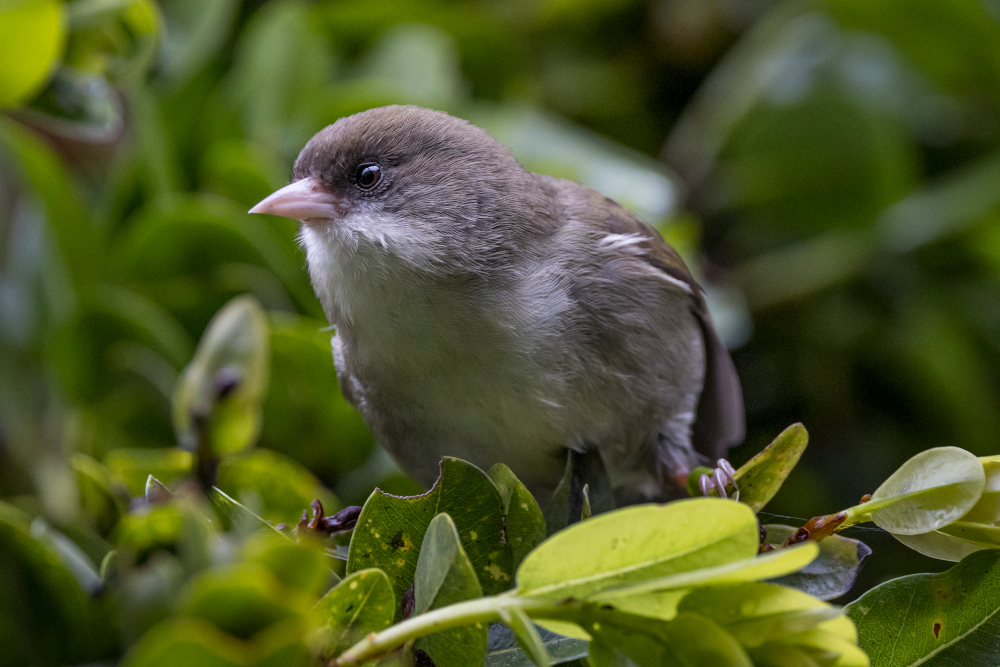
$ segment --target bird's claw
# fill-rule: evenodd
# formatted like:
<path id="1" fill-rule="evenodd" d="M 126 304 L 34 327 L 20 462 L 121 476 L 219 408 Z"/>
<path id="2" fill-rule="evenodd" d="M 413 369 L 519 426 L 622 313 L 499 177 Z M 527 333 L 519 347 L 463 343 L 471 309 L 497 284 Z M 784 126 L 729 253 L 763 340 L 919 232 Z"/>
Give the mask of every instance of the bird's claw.
<path id="1" fill-rule="evenodd" d="M 716 489 L 720 497 L 727 498 L 726 486 L 731 484 L 735 491 L 733 496 L 733 500 L 739 500 L 739 488 L 735 479 L 735 470 L 731 464 L 725 459 L 718 459 L 716 468 L 709 474 L 703 474 L 699 477 L 698 484 L 700 490 L 703 496 L 709 496 L 712 489 Z"/>

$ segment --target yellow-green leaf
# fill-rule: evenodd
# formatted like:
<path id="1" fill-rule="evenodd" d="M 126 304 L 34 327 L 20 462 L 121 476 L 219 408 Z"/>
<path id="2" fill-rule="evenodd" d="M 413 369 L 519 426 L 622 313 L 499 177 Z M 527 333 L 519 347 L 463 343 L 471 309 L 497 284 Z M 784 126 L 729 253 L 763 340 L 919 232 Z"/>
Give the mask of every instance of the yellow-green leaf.
<path id="1" fill-rule="evenodd" d="M 543 542 L 525 558 L 517 572 L 518 588 L 523 595 L 561 599 L 569 596 L 584 598 L 604 591 L 674 574 L 754 557 L 758 551 L 759 536 L 755 514 L 745 505 L 722 499 L 697 498 L 661 505 L 639 505 L 601 514 L 558 532 Z"/>
<path id="2" fill-rule="evenodd" d="M 58 0 L 8 0 L 0 6 L 0 64 L 0 108 L 10 107 L 31 99 L 43 86 L 57 66 L 62 55 L 66 38 L 66 22 L 64 4 Z"/>

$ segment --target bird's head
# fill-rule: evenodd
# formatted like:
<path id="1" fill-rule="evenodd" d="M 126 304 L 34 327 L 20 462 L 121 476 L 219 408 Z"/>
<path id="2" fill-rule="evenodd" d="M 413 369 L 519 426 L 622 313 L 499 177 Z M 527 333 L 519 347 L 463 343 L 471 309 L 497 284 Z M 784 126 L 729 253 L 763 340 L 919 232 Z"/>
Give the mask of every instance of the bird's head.
<path id="1" fill-rule="evenodd" d="M 507 244 L 516 233 L 517 219 L 532 217 L 518 214 L 518 208 L 530 208 L 537 185 L 506 149 L 483 130 L 444 113 L 411 106 L 387 106 L 346 117 L 318 132 L 305 146 L 296 161 L 292 183 L 268 196 L 249 211 L 301 220 L 305 245 L 315 242 L 356 249 L 365 246 L 387 252 L 419 264 L 463 266 Z"/>

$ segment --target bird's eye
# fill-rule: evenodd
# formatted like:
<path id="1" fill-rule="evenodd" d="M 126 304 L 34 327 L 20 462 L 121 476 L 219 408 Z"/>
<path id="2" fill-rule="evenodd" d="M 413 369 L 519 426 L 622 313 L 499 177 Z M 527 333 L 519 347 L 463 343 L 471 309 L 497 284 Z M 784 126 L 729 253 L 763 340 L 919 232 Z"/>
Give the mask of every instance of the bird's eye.
<path id="1" fill-rule="evenodd" d="M 357 167 L 355 175 L 355 181 L 357 185 L 363 189 L 369 189 L 373 188 L 381 181 L 382 175 L 382 169 L 376 164 L 363 164 Z"/>

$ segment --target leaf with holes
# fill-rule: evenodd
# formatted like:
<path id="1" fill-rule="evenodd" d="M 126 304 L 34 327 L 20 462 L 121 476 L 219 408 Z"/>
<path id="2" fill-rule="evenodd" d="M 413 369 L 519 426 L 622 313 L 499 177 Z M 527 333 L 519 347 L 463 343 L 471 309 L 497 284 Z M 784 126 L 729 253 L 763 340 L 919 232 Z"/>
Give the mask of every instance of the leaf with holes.
<path id="1" fill-rule="evenodd" d="M 846 611 L 857 627 L 860 647 L 870 656 L 872 667 L 900 667 L 919 664 L 927 667 L 995 665 L 1000 654 L 1000 550 L 983 550 L 970 555 L 944 573 L 905 576 L 881 584 L 847 606 Z"/>
<path id="2" fill-rule="evenodd" d="M 510 588 L 513 582 L 510 547 L 503 542 L 503 501 L 495 485 L 483 472 L 471 464 L 446 456 L 441 463 L 441 473 L 431 490 L 421 496 L 405 497 L 392 496 L 376 489 L 365 504 L 352 537 L 347 566 L 348 573 L 376 566 L 389 576 L 398 602 L 412 583 L 425 533 L 433 518 L 444 511 L 453 519 L 463 546 L 473 566 L 485 594 L 495 594 Z M 401 610 L 397 610 L 396 620 L 401 619 Z"/>
<path id="3" fill-rule="evenodd" d="M 485 667 L 532 667 L 537 664 L 519 645 L 514 632 L 508 627 L 499 623 L 493 623 L 489 629 L 489 646 Z M 552 664 L 560 664 L 587 657 L 587 641 L 554 633 L 536 625 L 541 643 Z"/>

